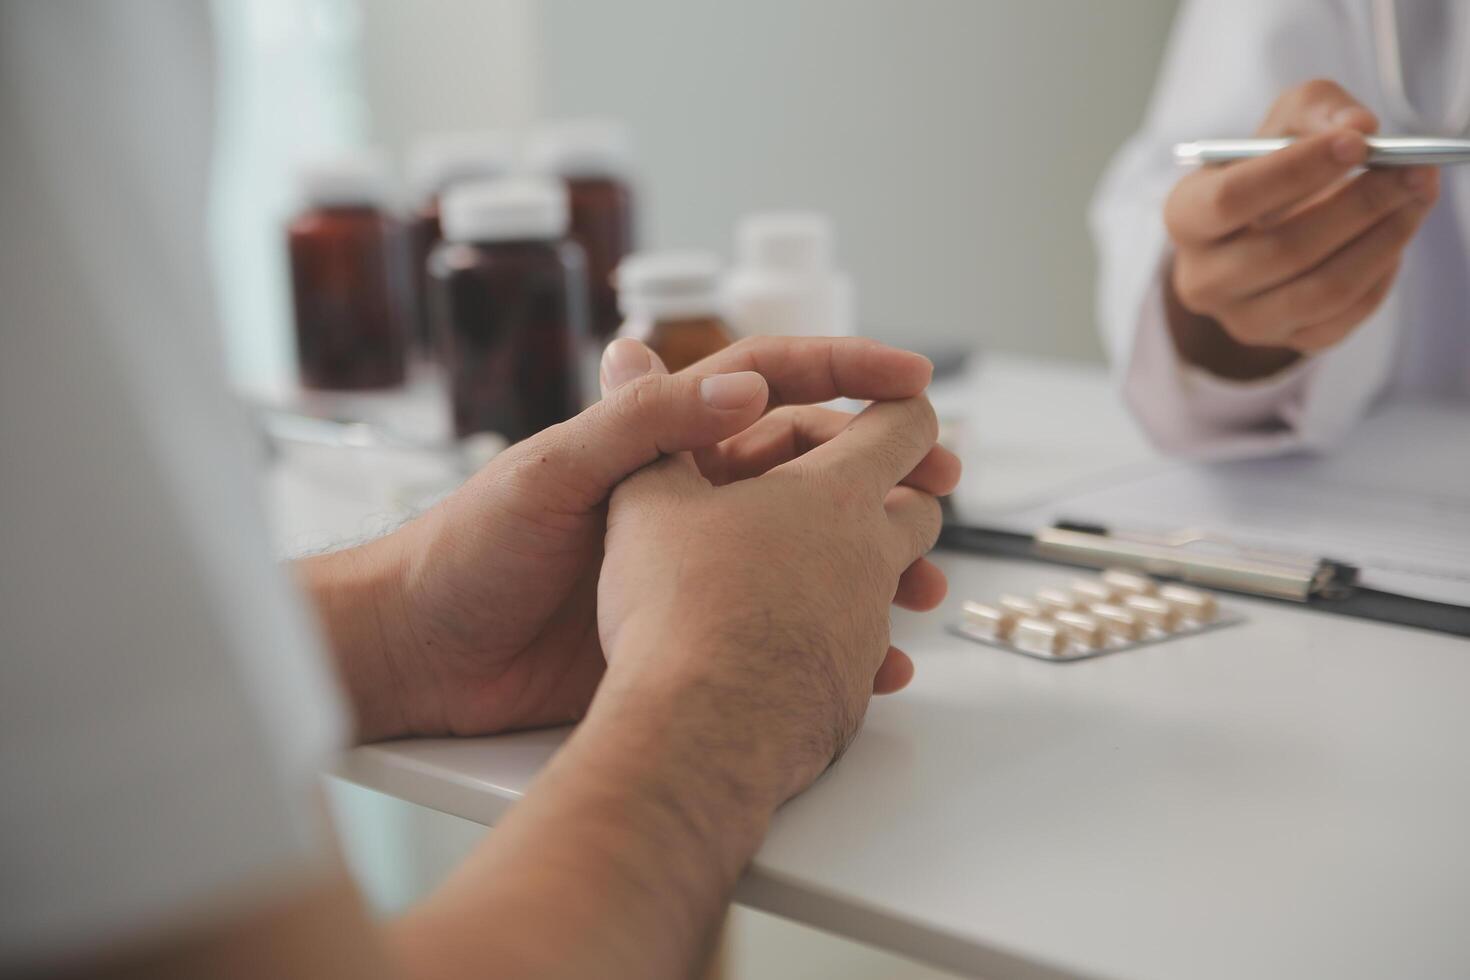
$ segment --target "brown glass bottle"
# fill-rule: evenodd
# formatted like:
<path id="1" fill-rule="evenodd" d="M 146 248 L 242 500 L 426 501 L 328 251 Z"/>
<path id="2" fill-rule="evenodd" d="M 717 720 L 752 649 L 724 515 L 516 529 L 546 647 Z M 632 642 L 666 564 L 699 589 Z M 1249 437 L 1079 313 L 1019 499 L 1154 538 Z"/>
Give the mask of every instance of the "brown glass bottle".
<path id="1" fill-rule="evenodd" d="M 617 330 L 620 320 L 613 274 L 621 260 L 632 251 L 634 234 L 632 192 L 628 185 L 610 177 L 576 177 L 567 180 L 571 213 L 570 234 L 583 248 L 587 261 L 593 333 L 600 339 L 607 339 Z"/>
<path id="2" fill-rule="evenodd" d="M 514 443 L 574 415 L 582 408 L 577 366 L 580 347 L 585 343 L 587 295 L 585 264 L 579 245 L 562 237 L 567 224 L 565 191 L 556 183 L 531 180 L 504 180 L 458 187 L 446 196 L 444 222 L 446 240 L 435 248 L 428 261 L 432 318 L 441 357 L 448 374 L 456 436 L 493 431 Z"/>
<path id="3" fill-rule="evenodd" d="M 662 318 L 653 321 L 644 342 L 658 354 L 670 372 L 677 372 L 730 345 L 735 337 L 723 320 L 715 316 Z"/>
<path id="4" fill-rule="evenodd" d="M 429 301 L 428 258 L 442 238 L 441 215 L 441 197 L 449 188 L 466 182 L 504 177 L 513 169 L 515 162 L 515 144 L 509 133 L 493 130 L 435 133 L 418 138 L 410 149 L 408 166 L 411 189 L 417 204 L 408 218 L 407 231 L 413 307 L 411 337 L 413 350 L 421 357 L 431 360 L 435 355 Z"/>
<path id="5" fill-rule="evenodd" d="M 527 148 L 527 159 L 533 170 L 565 180 L 569 194 L 571 235 L 583 248 L 587 260 L 593 336 L 607 340 L 618 329 L 619 319 L 614 273 L 620 262 L 633 250 L 635 237 L 634 196 L 628 180 L 631 164 L 630 141 L 626 127 L 612 119 L 582 119 L 545 125 L 533 134 Z"/>
<path id="6" fill-rule="evenodd" d="M 435 196 L 422 203 L 410 216 L 407 228 L 409 259 L 414 286 L 413 295 L 412 341 L 415 349 L 425 357 L 434 357 L 435 343 L 430 306 L 430 284 L 428 274 L 428 264 L 431 253 L 442 240 L 442 233 L 439 198 Z"/>
<path id="7" fill-rule="evenodd" d="M 673 251 L 632 254 L 619 266 L 616 277 L 620 308 L 627 317 L 617 335 L 642 341 L 656 352 L 670 372 L 681 370 L 726 347 L 735 337 L 720 315 L 720 265 L 717 256 L 702 252 Z"/>
<path id="8" fill-rule="evenodd" d="M 366 202 L 318 205 L 303 212 L 290 223 L 287 234 L 300 380 L 305 387 L 328 390 L 355 390 L 400 386 L 405 378 L 406 336 L 399 247 L 400 229 L 392 218 Z"/>

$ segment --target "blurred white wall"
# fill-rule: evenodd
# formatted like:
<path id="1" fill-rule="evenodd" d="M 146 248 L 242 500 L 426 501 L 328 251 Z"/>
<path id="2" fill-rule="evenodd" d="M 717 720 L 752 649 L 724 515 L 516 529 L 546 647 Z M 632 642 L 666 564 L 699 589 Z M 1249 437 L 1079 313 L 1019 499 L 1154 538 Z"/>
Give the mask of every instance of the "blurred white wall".
<path id="1" fill-rule="evenodd" d="M 643 179 L 646 245 L 714 247 L 728 255 L 734 217 L 756 207 L 812 206 L 832 212 L 838 222 L 840 259 L 857 278 L 860 322 L 873 335 L 921 347 L 970 344 L 1083 357 L 1099 357 L 1092 307 L 1093 258 L 1084 223 L 1085 205 L 1107 159 L 1141 119 L 1176 0 L 1134 0 L 1104 4 L 1051 0 L 1005 3 L 994 0 L 517 0 L 362 0 L 366 86 L 374 136 L 398 153 L 414 135 L 437 130 L 524 123 L 539 116 L 614 114 L 632 123 Z"/>
<path id="2" fill-rule="evenodd" d="M 367 78 L 367 96 L 372 108 L 374 138 L 397 155 L 398 161 L 411 138 L 427 133 L 489 127 L 522 127 L 536 117 L 540 51 L 536 38 L 535 0 L 359 0 L 365 26 L 362 54 Z"/>
<path id="3" fill-rule="evenodd" d="M 642 169 L 644 244 L 729 249 L 733 219 L 752 208 L 805 206 L 830 211 L 838 223 L 840 259 L 857 280 L 860 322 L 869 334 L 921 348 L 978 345 L 1086 357 L 1098 356 L 1092 309 L 1093 259 L 1084 225 L 1085 204 L 1105 162 L 1142 114 L 1176 0 L 998 2 L 994 0 L 496 0 L 214 0 L 220 28 L 222 126 L 214 223 L 222 305 L 236 379 L 255 384 L 289 376 L 292 364 L 279 232 L 290 198 L 289 162 L 316 144 L 380 143 L 400 161 L 412 138 L 428 132 L 484 127 L 522 127 L 540 117 L 613 113 L 632 124 Z"/>
<path id="4" fill-rule="evenodd" d="M 294 362 L 283 227 L 295 205 L 295 167 L 313 152 L 362 144 L 368 139 L 372 110 L 363 92 L 362 23 L 356 0 L 212 0 L 217 70 L 214 170 L 209 219 L 218 306 L 231 375 L 236 383 L 250 389 L 267 389 L 292 374 Z"/>
<path id="5" fill-rule="evenodd" d="M 1084 224 L 1084 207 L 1106 160 L 1141 118 L 1175 4 L 1174 0 L 989 2 L 982 0 L 650 0 L 540 0 L 534 4 L 540 45 L 538 104 L 547 115 L 607 113 L 625 117 L 634 127 L 646 190 L 647 242 L 716 247 L 729 255 L 731 222 L 744 210 L 774 206 L 815 206 L 836 216 L 842 262 L 856 275 L 860 321 L 867 333 L 921 347 L 953 342 L 1077 356 L 1098 357 L 1092 308 L 1093 259 Z"/>

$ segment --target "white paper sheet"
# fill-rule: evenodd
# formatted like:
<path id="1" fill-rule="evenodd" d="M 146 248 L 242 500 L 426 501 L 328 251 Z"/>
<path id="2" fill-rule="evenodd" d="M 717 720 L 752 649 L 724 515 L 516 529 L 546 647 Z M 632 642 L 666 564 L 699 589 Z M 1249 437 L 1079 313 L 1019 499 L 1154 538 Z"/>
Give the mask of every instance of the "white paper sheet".
<path id="1" fill-rule="evenodd" d="M 1370 417 L 1344 448 L 1328 456 L 1307 455 L 1217 464 L 1165 462 L 1023 510 L 964 514 L 968 522 L 1031 532 L 1058 519 L 1088 521 L 1131 531 L 1169 532 L 1194 527 L 1247 547 L 1332 558 L 1358 565 L 1364 586 L 1470 606 L 1470 404 L 1443 405 L 1397 404 Z"/>

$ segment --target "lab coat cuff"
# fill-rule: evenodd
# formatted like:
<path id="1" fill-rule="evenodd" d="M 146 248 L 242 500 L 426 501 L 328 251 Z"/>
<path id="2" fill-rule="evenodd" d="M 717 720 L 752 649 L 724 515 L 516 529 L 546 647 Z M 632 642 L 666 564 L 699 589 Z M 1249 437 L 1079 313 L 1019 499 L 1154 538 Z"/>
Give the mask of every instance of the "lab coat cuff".
<path id="1" fill-rule="evenodd" d="M 1300 417 L 1308 379 L 1314 370 L 1314 360 L 1306 357 L 1281 372 L 1257 381 L 1239 382 L 1225 379 L 1182 361 L 1168 327 L 1163 284 L 1170 257 L 1167 252 L 1161 259 L 1139 311 L 1133 346 L 1123 381 L 1124 398 L 1151 439 L 1166 452 L 1208 458 L 1266 454 L 1291 450 L 1299 440 L 1294 425 Z"/>

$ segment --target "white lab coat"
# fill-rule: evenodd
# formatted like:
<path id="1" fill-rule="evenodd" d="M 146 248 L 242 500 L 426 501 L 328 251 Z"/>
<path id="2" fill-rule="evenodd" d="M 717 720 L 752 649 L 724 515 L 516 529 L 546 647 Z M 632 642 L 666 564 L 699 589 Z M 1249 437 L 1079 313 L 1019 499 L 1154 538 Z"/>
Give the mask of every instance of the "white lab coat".
<path id="1" fill-rule="evenodd" d="M 1383 134 L 1462 135 L 1470 111 L 1470 5 L 1452 0 L 1416 0 L 1379 9 L 1373 0 L 1191 0 L 1182 6 L 1143 129 L 1116 155 L 1095 198 L 1090 219 L 1100 255 L 1099 312 L 1107 351 L 1121 381 L 1124 398 L 1152 439 L 1166 451 L 1212 459 L 1331 447 L 1343 438 L 1380 397 L 1462 397 L 1470 393 L 1470 265 L 1465 240 L 1470 229 L 1470 167 L 1445 168 L 1440 201 L 1407 251 L 1398 280 L 1381 308 L 1340 344 L 1266 380 L 1231 383 L 1179 362 L 1165 324 L 1160 275 L 1170 247 L 1161 216 L 1164 199 L 1180 175 L 1171 159 L 1171 144 L 1189 139 L 1250 135 L 1281 91 L 1317 76 L 1335 80 L 1379 115 Z M 1396 33 L 1407 103 L 1397 97 L 1397 65 L 1384 48 Z M 1391 10 L 1397 28 L 1385 31 L 1381 17 Z"/>

